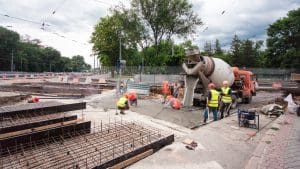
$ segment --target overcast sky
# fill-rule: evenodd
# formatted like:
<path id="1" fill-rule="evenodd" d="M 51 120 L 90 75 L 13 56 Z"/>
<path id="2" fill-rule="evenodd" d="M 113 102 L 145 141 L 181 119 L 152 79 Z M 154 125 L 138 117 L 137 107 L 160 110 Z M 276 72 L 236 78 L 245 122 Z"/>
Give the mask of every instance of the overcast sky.
<path id="1" fill-rule="evenodd" d="M 128 6 L 129 0 L 0 0 L 0 25 L 17 32 L 23 36 L 28 36 L 32 39 L 40 39 L 43 45 L 53 47 L 60 51 L 63 56 L 83 55 L 88 63 L 93 65 L 93 57 L 90 56 L 92 52 L 91 50 L 92 46 L 89 42 L 94 26 L 100 18 L 109 14 L 109 8 L 122 2 Z M 223 47 L 228 47 L 235 33 L 242 38 L 249 38 L 253 40 L 266 40 L 266 30 L 269 24 L 286 15 L 289 10 L 295 9 L 300 7 L 300 0 L 189 0 L 193 5 L 193 10 L 197 13 L 205 24 L 197 30 L 197 33 L 189 37 L 194 43 L 202 48 L 204 43 L 207 41 L 214 43 L 215 39 L 219 39 Z M 11 18 L 12 17 L 28 20 L 24 21 Z M 44 30 L 42 28 L 43 21 L 45 23 Z M 8 17 L 2 15 L 8 15 Z"/>

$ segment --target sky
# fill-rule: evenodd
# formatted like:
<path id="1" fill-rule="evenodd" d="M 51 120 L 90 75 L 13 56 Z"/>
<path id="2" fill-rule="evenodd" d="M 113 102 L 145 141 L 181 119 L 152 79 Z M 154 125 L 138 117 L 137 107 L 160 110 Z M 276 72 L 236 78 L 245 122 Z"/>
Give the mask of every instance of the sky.
<path id="1" fill-rule="evenodd" d="M 14 31 L 18 32 L 23 38 L 37 39 L 41 40 L 42 45 L 52 47 L 60 51 L 63 56 L 70 57 L 76 55 L 82 55 L 87 63 L 93 66 L 94 62 L 92 54 L 92 44 L 89 43 L 94 27 L 100 18 L 110 14 L 108 9 L 121 3 L 128 7 L 130 0 L 0 0 L 0 25 Z M 202 48 L 205 42 L 209 42 L 214 43 L 216 39 L 219 39 L 221 46 L 225 49 L 229 47 L 234 33 L 243 39 L 260 40 L 265 40 L 267 36 L 266 31 L 267 27 L 278 19 L 286 16 L 287 12 L 300 7 L 300 0 L 188 0 L 193 6 L 193 11 L 198 14 L 204 24 L 196 29 L 196 33 L 188 36 L 188 40 L 192 40 L 192 42 Z M 183 39 L 176 39 L 177 44 L 185 40 Z"/>

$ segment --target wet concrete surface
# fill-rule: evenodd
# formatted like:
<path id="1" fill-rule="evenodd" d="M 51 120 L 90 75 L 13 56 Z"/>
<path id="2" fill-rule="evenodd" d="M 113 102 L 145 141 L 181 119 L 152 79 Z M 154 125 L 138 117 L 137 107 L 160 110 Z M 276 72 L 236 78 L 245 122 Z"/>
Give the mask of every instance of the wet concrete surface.
<path id="1" fill-rule="evenodd" d="M 153 118 L 170 122 L 187 128 L 194 128 L 203 122 L 203 116 L 204 108 L 195 107 L 191 109 L 184 108 L 180 110 L 175 110 L 169 107 L 165 107 L 162 103 L 163 100 L 159 99 L 139 99 L 137 107 L 133 106 L 129 108 L 131 111 L 136 112 L 142 115 L 153 117 Z M 118 99 L 115 95 L 114 91 L 109 91 L 98 96 L 102 97 L 97 97 L 93 96 L 84 98 L 84 101 L 86 101 L 88 105 L 95 109 L 116 109 L 116 103 Z M 253 97 L 251 104 L 240 104 L 238 108 L 242 109 L 257 108 L 261 107 L 261 106 L 270 102 L 273 102 L 276 97 L 280 97 L 282 93 L 274 92 L 264 92 L 262 91 L 257 93 L 257 96 Z M 231 111 L 231 113 L 237 112 L 237 108 Z M 210 114 L 210 120 L 214 117 Z"/>

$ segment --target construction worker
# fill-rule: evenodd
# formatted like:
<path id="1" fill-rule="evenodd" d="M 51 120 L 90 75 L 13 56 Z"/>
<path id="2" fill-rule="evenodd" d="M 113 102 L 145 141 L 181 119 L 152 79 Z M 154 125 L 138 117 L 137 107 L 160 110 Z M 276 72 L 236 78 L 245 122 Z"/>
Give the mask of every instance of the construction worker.
<path id="1" fill-rule="evenodd" d="M 117 105 L 118 109 L 120 110 L 120 114 L 125 114 L 124 111 L 129 109 L 128 99 L 128 95 L 126 94 L 125 94 L 118 100 Z"/>
<path id="2" fill-rule="evenodd" d="M 137 105 L 137 93 L 134 91 L 130 91 L 132 92 L 127 92 L 128 98 L 129 101 L 131 106 L 134 104 L 136 107 Z"/>
<path id="3" fill-rule="evenodd" d="M 35 96 L 31 96 L 28 101 L 28 103 L 35 103 L 39 102 L 39 98 Z"/>
<path id="4" fill-rule="evenodd" d="M 182 105 L 181 106 L 181 101 L 179 99 L 175 98 L 171 95 L 169 95 L 168 97 L 167 95 L 165 106 L 170 106 L 174 109 L 179 110 L 180 109 Z"/>
<path id="5" fill-rule="evenodd" d="M 224 110 L 227 114 L 226 117 L 229 116 L 229 111 L 232 103 L 231 92 L 232 94 L 231 89 L 229 86 L 229 85 L 228 81 L 223 81 L 223 87 L 221 89 L 221 104 L 220 108 L 221 118 L 220 116 L 221 120 L 224 116 Z"/>
<path id="6" fill-rule="evenodd" d="M 208 86 L 209 91 L 208 92 L 207 101 L 207 105 L 206 109 L 204 113 L 204 122 L 205 124 L 208 118 L 209 113 L 211 112 L 213 113 L 214 121 L 218 120 L 217 119 L 218 114 L 219 98 L 219 92 L 215 90 L 215 85 L 212 83 L 211 82 Z"/>
<path id="7" fill-rule="evenodd" d="M 176 82 L 175 82 L 173 90 L 173 96 L 176 98 L 178 98 L 179 88 L 180 90 L 180 84 Z"/>
<path id="8" fill-rule="evenodd" d="M 163 103 L 167 102 L 166 101 L 166 97 L 170 94 L 170 86 L 168 81 L 163 81 L 162 88 L 162 93 L 164 97 L 164 99 Z"/>

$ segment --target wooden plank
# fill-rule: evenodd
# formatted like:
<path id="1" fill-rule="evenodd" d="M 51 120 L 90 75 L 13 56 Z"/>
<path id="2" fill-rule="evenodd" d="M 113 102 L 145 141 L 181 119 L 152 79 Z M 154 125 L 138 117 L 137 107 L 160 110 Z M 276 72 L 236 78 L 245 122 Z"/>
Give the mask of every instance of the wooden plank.
<path id="1" fill-rule="evenodd" d="M 153 152 L 153 149 L 149 149 L 151 150 L 148 150 L 133 157 L 117 164 L 113 166 L 108 168 L 109 169 L 121 169 L 126 167 L 140 160 L 153 154 L 154 150 Z"/>

